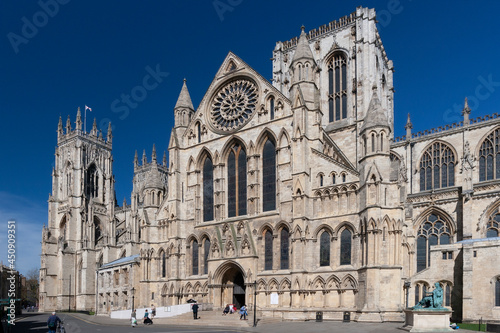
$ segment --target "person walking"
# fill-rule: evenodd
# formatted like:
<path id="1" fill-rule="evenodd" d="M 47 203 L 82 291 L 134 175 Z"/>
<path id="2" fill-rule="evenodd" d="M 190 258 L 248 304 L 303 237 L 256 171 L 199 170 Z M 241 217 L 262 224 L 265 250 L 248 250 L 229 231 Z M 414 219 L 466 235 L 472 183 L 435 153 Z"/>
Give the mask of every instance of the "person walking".
<path id="1" fill-rule="evenodd" d="M 151 305 L 151 319 L 155 319 L 154 318 L 156 315 L 156 309 L 154 305 L 152 303 Z"/>
<path id="2" fill-rule="evenodd" d="M 50 315 L 47 321 L 47 325 L 49 329 L 49 333 L 56 333 L 56 331 L 58 324 L 62 322 L 58 316 L 57 317 L 56 312 L 52 312 L 52 313 L 51 317 Z"/>
<path id="3" fill-rule="evenodd" d="M 152 320 L 149 318 L 149 314 L 147 309 L 146 308 L 145 313 L 143 318 L 143 322 L 145 325 L 149 325 L 153 324 Z"/>
<path id="4" fill-rule="evenodd" d="M 199 307 L 197 303 L 194 303 L 192 306 L 192 308 L 194 320 L 198 319 L 198 316 L 197 315 Z"/>
<path id="5" fill-rule="evenodd" d="M 131 319 L 131 326 L 134 328 L 137 324 L 136 310 L 134 309 L 132 310 Z"/>
<path id="6" fill-rule="evenodd" d="M 240 319 L 241 321 L 243 317 L 243 320 L 247 320 L 246 318 L 248 314 L 246 308 L 246 307 L 244 304 L 240 309 Z"/>

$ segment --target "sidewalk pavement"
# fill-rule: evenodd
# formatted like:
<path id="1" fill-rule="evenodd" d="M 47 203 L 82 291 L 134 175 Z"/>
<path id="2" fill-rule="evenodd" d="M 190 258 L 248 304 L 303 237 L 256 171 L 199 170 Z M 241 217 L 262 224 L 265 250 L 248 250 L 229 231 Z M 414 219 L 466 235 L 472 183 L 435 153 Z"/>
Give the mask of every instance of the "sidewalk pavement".
<path id="1" fill-rule="evenodd" d="M 408 331 L 402 329 L 403 323 L 368 323 L 350 322 L 346 323 L 338 321 L 325 321 L 321 322 L 309 321 L 285 321 L 285 322 L 262 324 L 256 327 L 240 328 L 232 328 L 231 332 L 278 333 L 303 333 L 307 332 L 324 333 L 403 333 Z M 65 316 L 72 316 L 84 321 L 100 325 L 111 326 L 130 326 L 130 320 L 124 319 L 112 319 L 107 316 L 97 316 L 80 313 L 66 313 L 58 312 L 61 319 Z M 162 319 L 162 323 L 155 323 L 153 326 L 160 328 L 163 326 L 171 326 Z M 456 333 L 463 332 L 474 332 L 469 330 L 459 329 Z M 180 327 L 189 327 L 188 323 L 183 325 L 176 325 Z M 201 328 L 197 325 L 197 329 Z"/>

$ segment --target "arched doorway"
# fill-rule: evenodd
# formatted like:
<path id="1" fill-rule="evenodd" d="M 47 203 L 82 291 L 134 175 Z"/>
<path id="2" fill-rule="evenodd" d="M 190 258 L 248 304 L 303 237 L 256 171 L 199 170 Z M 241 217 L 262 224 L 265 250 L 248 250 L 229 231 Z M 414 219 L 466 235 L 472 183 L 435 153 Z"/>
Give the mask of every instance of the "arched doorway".
<path id="1" fill-rule="evenodd" d="M 244 274 L 239 266 L 233 263 L 227 263 L 222 267 L 221 290 L 221 302 L 220 306 L 222 307 L 228 304 L 234 304 L 238 308 L 246 304 L 245 293 L 246 291 Z"/>

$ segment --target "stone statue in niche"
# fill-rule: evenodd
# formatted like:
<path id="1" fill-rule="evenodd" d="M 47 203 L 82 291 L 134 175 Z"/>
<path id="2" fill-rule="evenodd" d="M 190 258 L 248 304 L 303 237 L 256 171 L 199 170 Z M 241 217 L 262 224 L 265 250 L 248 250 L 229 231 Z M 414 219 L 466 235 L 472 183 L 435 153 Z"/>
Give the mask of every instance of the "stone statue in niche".
<path id="1" fill-rule="evenodd" d="M 443 304 L 443 290 L 439 282 L 436 281 L 434 290 L 431 292 L 426 292 L 423 297 L 412 309 L 416 310 L 420 309 L 435 310 L 440 310 L 444 309 Z"/>

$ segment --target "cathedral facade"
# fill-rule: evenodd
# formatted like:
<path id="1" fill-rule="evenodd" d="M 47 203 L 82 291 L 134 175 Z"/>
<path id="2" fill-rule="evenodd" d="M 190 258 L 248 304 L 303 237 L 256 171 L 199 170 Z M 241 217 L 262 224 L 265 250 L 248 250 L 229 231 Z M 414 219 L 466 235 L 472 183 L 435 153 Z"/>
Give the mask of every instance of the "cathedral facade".
<path id="1" fill-rule="evenodd" d="M 473 119 L 465 102 L 462 122 L 413 134 L 409 115 L 404 137 L 394 138 L 393 69 L 377 30 L 375 10 L 359 7 L 354 13 L 313 30 L 285 42 L 278 42 L 273 52 L 273 80 L 269 82 L 231 51 L 226 57 L 198 107 L 194 109 L 185 81 L 174 109 L 175 124 L 170 136 L 168 154 L 159 159 L 154 146 L 151 157 L 135 155 L 132 200 L 119 206 L 114 195 L 111 127 L 104 139 L 95 124 L 89 133 L 83 132 L 80 112 L 74 129 L 68 117 L 65 129 L 60 118 L 48 224 L 43 233 L 40 279 L 40 306 L 42 310 L 63 309 L 91 310 L 103 313 L 137 307 L 177 305 L 192 299 L 221 308 L 226 304 L 256 306 L 262 315 L 272 313 L 286 319 L 311 319 L 321 310 L 325 319 L 341 319 L 346 310 L 358 321 L 401 321 L 403 308 L 414 305 L 435 282 L 440 282 L 445 292 L 444 305 L 452 309 L 456 320 L 492 319 L 500 316 L 500 211 L 500 122 L 496 115 Z"/>

